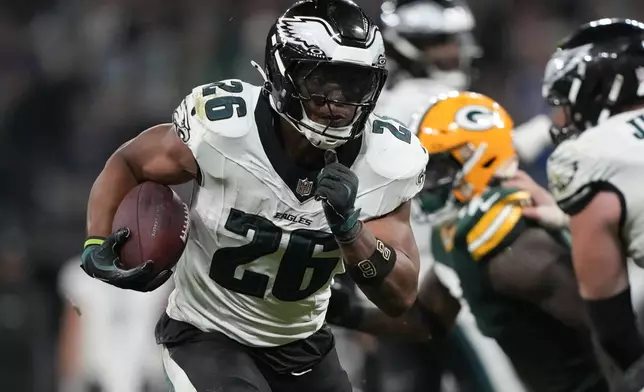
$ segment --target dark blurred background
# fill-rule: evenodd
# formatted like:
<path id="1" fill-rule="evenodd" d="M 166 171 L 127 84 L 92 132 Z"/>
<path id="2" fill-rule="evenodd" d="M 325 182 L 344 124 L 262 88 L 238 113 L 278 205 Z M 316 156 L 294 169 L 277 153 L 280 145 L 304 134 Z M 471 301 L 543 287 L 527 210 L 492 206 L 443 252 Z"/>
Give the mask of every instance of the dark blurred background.
<path id="1" fill-rule="evenodd" d="M 83 243 L 86 200 L 92 183 L 106 159 L 119 145 L 154 123 L 169 121 L 174 108 L 193 86 L 225 78 L 240 78 L 255 82 L 260 80 L 248 60 L 263 62 L 265 35 L 270 24 L 293 0 L 5 0 L 0 3 L 0 176 L 3 190 L 0 194 L 0 391 L 54 391 L 57 384 L 57 340 L 63 307 L 58 288 L 58 272 L 65 261 L 79 252 Z M 546 110 L 540 96 L 540 81 L 546 61 L 557 40 L 581 23 L 600 17 L 644 18 L 644 0 L 478 0 L 469 2 L 477 19 L 476 38 L 485 51 L 477 64 L 479 75 L 472 89 L 493 97 L 508 108 L 518 124 Z M 378 19 L 380 0 L 357 0 L 373 17 Z M 544 160 L 539 159 L 530 170 L 542 179 Z"/>

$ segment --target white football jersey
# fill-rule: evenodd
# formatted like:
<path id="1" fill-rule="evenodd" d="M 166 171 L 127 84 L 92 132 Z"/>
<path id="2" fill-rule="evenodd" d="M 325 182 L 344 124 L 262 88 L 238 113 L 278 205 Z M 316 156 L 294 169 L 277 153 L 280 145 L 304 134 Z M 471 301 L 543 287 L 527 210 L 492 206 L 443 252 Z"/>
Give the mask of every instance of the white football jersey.
<path id="1" fill-rule="evenodd" d="M 175 288 L 170 297 L 167 312 L 171 318 L 189 323 L 204 331 L 219 331 L 245 345 L 260 347 L 278 346 L 310 336 L 323 325 L 333 276 L 344 271 L 338 246 L 331 234 L 320 202 L 313 198 L 317 172 L 306 171 L 294 165 L 279 143 L 272 122 L 280 120 L 260 88 L 235 79 L 195 88 L 174 113 L 174 121 L 179 135 L 192 151 L 200 169 L 200 186 L 191 206 L 191 226 L 186 249 L 174 272 Z M 366 220 L 385 215 L 415 196 L 422 187 L 427 156 L 418 139 L 407 130 L 392 122 L 372 115 L 368 120 L 360 142 L 348 143 L 337 150 L 339 161 L 350 167 L 360 180 L 355 207 L 361 209 L 360 219 Z"/>
<path id="2" fill-rule="evenodd" d="M 644 108 L 614 115 L 594 128 L 586 130 L 575 139 L 566 140 L 558 146 L 548 160 L 548 175 L 551 191 L 563 210 L 570 214 L 580 211 L 592 200 L 592 196 L 599 190 L 614 190 L 622 201 L 623 220 L 622 229 L 623 240 L 629 255 L 639 266 L 644 266 L 644 185 L 641 180 L 644 169 Z"/>
<path id="3" fill-rule="evenodd" d="M 375 113 L 381 115 L 396 119 L 409 127 L 411 126 L 415 115 L 421 115 L 426 112 L 433 99 L 438 95 L 446 93 L 453 90 L 453 89 L 429 78 L 412 78 L 401 80 L 392 87 L 382 92 L 378 100 Z"/>

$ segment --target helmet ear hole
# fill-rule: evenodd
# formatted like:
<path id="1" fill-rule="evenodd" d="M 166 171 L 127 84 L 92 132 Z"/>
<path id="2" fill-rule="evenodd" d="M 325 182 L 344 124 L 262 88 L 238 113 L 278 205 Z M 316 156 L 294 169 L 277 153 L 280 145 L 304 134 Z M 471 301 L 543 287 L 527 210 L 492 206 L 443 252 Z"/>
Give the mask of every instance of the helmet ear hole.
<path id="1" fill-rule="evenodd" d="M 492 157 L 484 163 L 483 163 L 482 167 L 486 169 L 490 168 L 491 165 L 496 161 L 496 157 Z"/>

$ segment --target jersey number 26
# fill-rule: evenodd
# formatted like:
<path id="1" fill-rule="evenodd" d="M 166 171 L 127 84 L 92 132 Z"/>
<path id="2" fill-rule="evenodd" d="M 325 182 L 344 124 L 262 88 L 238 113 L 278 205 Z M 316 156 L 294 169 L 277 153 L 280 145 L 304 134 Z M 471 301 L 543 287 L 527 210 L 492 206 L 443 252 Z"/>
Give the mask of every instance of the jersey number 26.
<path id="1" fill-rule="evenodd" d="M 217 250 L 213 256 L 210 271 L 210 277 L 221 286 L 236 292 L 261 298 L 265 296 L 270 277 L 264 274 L 247 270 L 239 277 L 235 276 L 238 267 L 251 263 L 260 258 L 278 252 L 283 231 L 266 218 L 256 215 L 248 214 L 232 208 L 224 228 L 245 237 L 250 229 L 254 232 L 251 242 L 239 247 L 228 247 Z M 313 230 L 299 229 L 292 232 L 286 249 L 282 257 L 271 291 L 273 296 L 279 300 L 292 302 L 307 298 L 327 284 L 339 261 L 339 257 L 312 257 L 316 246 L 321 247 L 324 252 L 338 250 L 338 245 L 331 234 Z"/>

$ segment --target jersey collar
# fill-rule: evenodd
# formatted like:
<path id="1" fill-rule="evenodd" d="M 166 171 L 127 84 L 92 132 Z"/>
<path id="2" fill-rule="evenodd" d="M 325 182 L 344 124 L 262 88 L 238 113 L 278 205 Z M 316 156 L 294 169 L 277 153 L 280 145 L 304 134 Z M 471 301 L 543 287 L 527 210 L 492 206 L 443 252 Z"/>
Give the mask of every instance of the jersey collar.
<path id="1" fill-rule="evenodd" d="M 298 200 L 303 204 L 314 196 L 317 177 L 320 170 L 308 170 L 297 165 L 284 150 L 278 138 L 276 126 L 279 122 L 279 116 L 271 107 L 266 94 L 261 93 L 254 114 L 262 146 L 267 157 L 276 172 Z M 336 149 L 339 162 L 346 166 L 351 167 L 361 151 L 363 136 L 355 140 L 350 141 Z"/>

